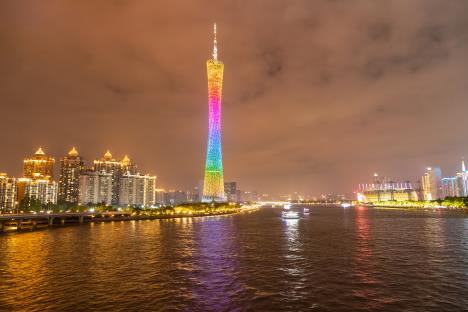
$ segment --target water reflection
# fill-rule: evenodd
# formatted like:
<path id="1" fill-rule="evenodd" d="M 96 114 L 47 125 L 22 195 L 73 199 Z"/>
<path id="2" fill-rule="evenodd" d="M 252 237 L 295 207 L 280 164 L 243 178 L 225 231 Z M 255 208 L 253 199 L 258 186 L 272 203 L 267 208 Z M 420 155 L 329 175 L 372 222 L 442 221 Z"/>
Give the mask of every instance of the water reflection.
<path id="1" fill-rule="evenodd" d="M 368 214 L 368 208 L 366 207 L 360 206 L 356 208 L 355 215 L 356 228 L 357 240 L 357 249 L 356 258 L 355 258 L 358 263 L 367 263 L 372 256 L 372 249 L 369 243 L 370 235 L 370 228 Z"/>
<path id="2" fill-rule="evenodd" d="M 462 239 L 462 246 L 465 256 L 465 257 L 463 258 L 468 259 L 468 219 L 467 217 L 464 221 L 464 229 Z M 466 267 L 465 273 L 468 277 L 468 264 Z"/>
<path id="3" fill-rule="evenodd" d="M 445 219 L 437 217 L 433 218 L 425 218 L 425 224 L 424 231 L 426 242 L 426 246 L 430 247 L 434 252 L 441 248 L 444 248 L 445 244 L 445 235 L 444 231 L 445 223 Z"/>
<path id="4" fill-rule="evenodd" d="M 192 257 L 193 268 L 187 275 L 191 283 L 191 291 L 194 298 L 205 310 L 215 311 L 228 310 L 235 300 L 233 298 L 245 290 L 243 285 L 239 279 L 237 257 L 240 251 L 240 246 L 233 243 L 235 235 L 232 227 L 226 228 L 223 222 L 219 222 L 219 217 L 204 218 L 203 222 L 197 222 L 197 229 L 195 233 L 195 238 L 197 247 Z"/>
<path id="5" fill-rule="evenodd" d="M 305 272 L 305 266 L 306 266 L 303 247 L 303 243 L 301 239 L 300 227 L 301 222 L 305 222 L 305 220 L 297 219 L 283 219 L 283 228 L 286 244 L 286 249 L 284 253 L 284 261 L 280 268 L 286 275 L 284 279 L 288 282 L 285 287 L 281 292 L 281 295 L 287 298 L 287 302 L 300 302 L 304 299 L 306 294 L 305 289 L 307 286 L 308 277 L 311 272 Z"/>
<path id="6" fill-rule="evenodd" d="M 369 211 L 367 207 L 359 206 L 355 208 L 356 241 L 356 249 L 354 261 L 355 263 L 355 273 L 354 275 L 360 287 L 354 287 L 353 292 L 354 296 L 360 298 L 367 300 L 367 305 L 373 309 L 378 309 L 382 307 L 384 301 L 378 302 L 371 300 L 374 298 L 379 295 L 379 294 L 375 287 L 379 282 L 377 276 L 376 259 L 374 258 L 371 240 L 371 236 L 369 216 Z"/>
<path id="7" fill-rule="evenodd" d="M 0 310 L 2 310 L 2 300 L 5 310 L 18 310 L 22 301 L 29 301 L 35 303 L 47 292 L 47 287 L 45 283 L 49 272 L 46 263 L 49 251 L 43 246 L 48 244 L 46 235 L 38 233 L 28 233 L 28 234 L 13 236 L 7 240 L 3 240 L 3 244 L 0 245 L 4 257 L 0 257 L 0 300 Z M 15 296 L 3 296 L 1 295 L 9 293 L 11 289 L 15 289 Z M 24 272 L 26 278 L 18 279 L 18 272 Z M 42 295 L 38 299 L 38 293 Z"/>

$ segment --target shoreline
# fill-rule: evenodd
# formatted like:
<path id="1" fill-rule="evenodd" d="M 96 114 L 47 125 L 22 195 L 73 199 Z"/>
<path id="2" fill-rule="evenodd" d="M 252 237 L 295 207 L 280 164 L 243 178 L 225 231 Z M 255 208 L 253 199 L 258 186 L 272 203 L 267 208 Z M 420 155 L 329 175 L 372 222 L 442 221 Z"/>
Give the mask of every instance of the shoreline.
<path id="1" fill-rule="evenodd" d="M 370 208 L 387 209 L 393 209 L 414 210 L 432 210 L 451 211 L 455 211 L 468 213 L 468 207 L 461 208 L 459 207 L 435 207 L 407 206 L 387 205 L 369 205 L 363 204 L 361 205 L 355 205 L 358 206 L 362 206 Z"/>
<path id="2" fill-rule="evenodd" d="M 66 226 L 74 226 L 95 223 L 122 222 L 127 221 L 162 220 L 169 219 L 192 218 L 206 217 L 225 216 L 249 212 L 251 209 L 236 209 L 235 211 L 208 213 L 203 213 L 163 215 L 116 215 L 118 216 L 97 214 L 102 216 L 98 217 L 93 217 L 87 216 L 82 219 L 73 219 L 74 215 L 70 215 L 68 219 L 62 218 L 59 223 L 49 223 L 46 218 L 50 216 L 46 215 L 37 215 L 38 218 L 43 217 L 44 219 L 38 222 L 31 219 L 27 222 L 20 221 L 20 222 L 11 221 L 2 221 L 0 229 L 0 236 L 15 233 L 28 233 L 41 230 L 59 228 Z M 0 217 L 8 217 L 8 215 L 0 215 Z M 24 215 L 24 219 L 28 219 L 28 215 Z M 18 218 L 21 218 L 21 215 L 14 215 Z"/>

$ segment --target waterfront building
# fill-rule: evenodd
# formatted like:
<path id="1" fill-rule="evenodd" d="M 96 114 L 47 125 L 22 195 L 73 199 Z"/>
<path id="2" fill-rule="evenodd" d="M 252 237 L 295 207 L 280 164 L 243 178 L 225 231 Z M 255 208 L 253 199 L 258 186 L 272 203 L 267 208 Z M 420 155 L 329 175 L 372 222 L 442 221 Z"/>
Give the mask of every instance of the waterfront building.
<path id="1" fill-rule="evenodd" d="M 453 197 L 458 196 L 459 192 L 457 181 L 457 177 L 450 177 L 446 178 L 442 178 L 441 181 L 442 187 L 443 197 Z"/>
<path id="2" fill-rule="evenodd" d="M 104 171 L 85 170 L 80 174 L 79 179 L 79 205 L 92 205 L 103 204 L 108 206 L 112 205 L 113 195 L 113 177 L 112 173 L 108 173 Z"/>
<path id="3" fill-rule="evenodd" d="M 190 202 L 194 202 L 194 203 L 202 201 L 201 200 L 201 190 L 203 186 L 201 188 L 197 186 L 195 186 L 192 190 L 188 192 L 188 201 Z"/>
<path id="4" fill-rule="evenodd" d="M 358 192 L 356 192 L 357 200 L 361 202 L 371 203 L 375 202 L 394 201 L 414 201 L 418 200 L 417 192 L 414 189 L 412 185 L 409 181 L 401 182 L 394 182 L 384 177 L 379 178 L 375 173 L 373 183 L 363 184 L 358 185 Z M 344 195 L 340 195 L 339 200 L 344 200 Z"/>
<path id="5" fill-rule="evenodd" d="M 174 206 L 188 202 L 188 195 L 186 191 L 178 190 L 168 190 L 170 191 L 164 193 L 164 205 L 169 206 Z"/>
<path id="6" fill-rule="evenodd" d="M 457 191 L 458 191 L 456 196 L 463 197 L 467 197 L 468 195 L 468 173 L 466 170 L 465 163 L 463 159 L 462 158 L 461 168 L 461 172 L 457 173 L 456 177 Z"/>
<path id="7" fill-rule="evenodd" d="M 221 108 L 222 88 L 224 64 L 218 60 L 218 56 L 216 32 L 216 24 L 214 24 L 214 38 L 212 58 L 207 61 L 208 95 L 208 136 L 203 192 L 203 201 L 208 202 L 214 201 L 221 202 L 225 201 L 223 174 L 221 139 Z"/>
<path id="8" fill-rule="evenodd" d="M 15 209 L 17 205 L 17 182 L 15 178 L 9 177 L 4 173 L 0 173 L 0 212 L 4 212 L 11 211 Z"/>
<path id="9" fill-rule="evenodd" d="M 138 173 L 134 174 L 127 172 L 121 177 L 120 184 L 120 192 L 119 196 L 120 206 L 129 207 L 153 207 L 156 203 L 156 176 L 142 175 Z"/>
<path id="10" fill-rule="evenodd" d="M 83 158 L 79 156 L 78 152 L 74 147 L 69 151 L 68 155 L 60 159 L 60 176 L 59 183 L 58 202 L 61 203 L 76 205 L 79 201 L 79 178 L 80 174 L 84 169 L 84 162 Z"/>
<path id="11" fill-rule="evenodd" d="M 35 152 L 35 154 L 28 158 L 25 158 L 23 162 L 23 177 L 32 179 L 39 178 L 43 179 L 44 178 L 53 178 L 53 167 L 55 162 L 54 158 L 47 156 L 41 147 Z"/>
<path id="12" fill-rule="evenodd" d="M 33 205 L 42 205 L 55 204 L 57 203 L 58 185 L 55 181 L 47 177 L 41 178 L 27 178 L 26 177 L 17 179 L 17 194 L 18 202 L 24 207 L 30 207 Z"/>
<path id="13" fill-rule="evenodd" d="M 240 201 L 245 202 L 258 202 L 259 200 L 258 192 L 256 191 L 243 191 L 241 194 L 241 196 Z M 288 194 L 288 198 L 290 197 Z"/>
<path id="14" fill-rule="evenodd" d="M 424 200 L 432 200 L 441 199 L 443 196 L 441 178 L 441 169 L 438 167 L 428 167 L 425 174 L 422 177 L 421 181 Z"/>
<path id="15" fill-rule="evenodd" d="M 165 190 L 163 189 L 155 189 L 155 196 L 156 204 L 160 205 L 164 205 L 165 204 L 164 200 L 165 194 Z"/>
<path id="16" fill-rule="evenodd" d="M 101 159 L 94 160 L 94 171 L 98 172 L 102 172 L 107 174 L 111 174 L 112 184 L 111 205 L 119 205 L 119 199 L 120 187 L 119 185 L 122 172 L 122 162 L 115 160 L 108 149 Z"/>
<path id="17" fill-rule="evenodd" d="M 225 195 L 228 202 L 238 202 L 239 200 L 237 187 L 237 183 L 235 182 L 225 182 L 224 185 Z"/>

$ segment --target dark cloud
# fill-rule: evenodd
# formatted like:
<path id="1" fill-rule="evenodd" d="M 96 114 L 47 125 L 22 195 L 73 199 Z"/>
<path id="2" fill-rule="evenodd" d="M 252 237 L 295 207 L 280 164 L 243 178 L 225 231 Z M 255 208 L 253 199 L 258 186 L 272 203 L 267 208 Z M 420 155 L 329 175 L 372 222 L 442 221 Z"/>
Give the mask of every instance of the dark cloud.
<path id="1" fill-rule="evenodd" d="M 223 143 L 226 180 L 237 180 L 242 188 L 276 192 L 298 191 L 313 194 L 336 191 L 350 191 L 376 171 L 398 180 L 417 178 L 426 165 L 441 165 L 448 175 L 454 172 L 461 156 L 468 156 L 468 143 L 465 138 L 465 117 L 467 113 L 468 2 L 460 0 L 331 1 L 327 0 L 267 1 L 134 1 L 114 0 L 92 1 L 25 1 L 5 0 L 0 3 L 0 92 L 2 152 L 0 156 L 0 170 L 19 176 L 21 169 L 21 159 L 39 145 L 58 158 L 75 144 L 90 162 L 109 148 L 117 156 L 130 155 L 142 169 L 158 175 L 161 186 L 190 188 L 202 177 L 206 139 L 207 107 L 206 59 L 211 56 L 211 24 L 217 21 L 219 32 L 219 57 L 225 64 L 223 95 Z"/>

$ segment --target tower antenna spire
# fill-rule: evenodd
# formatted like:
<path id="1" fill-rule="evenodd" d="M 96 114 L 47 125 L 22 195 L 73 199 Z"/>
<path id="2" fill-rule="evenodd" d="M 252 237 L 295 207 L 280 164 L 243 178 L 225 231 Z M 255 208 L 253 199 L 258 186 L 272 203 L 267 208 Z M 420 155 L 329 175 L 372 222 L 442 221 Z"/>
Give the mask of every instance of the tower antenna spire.
<path id="1" fill-rule="evenodd" d="M 217 27 L 215 22 L 214 25 L 214 36 L 213 47 L 213 51 L 212 55 L 214 60 L 217 60 L 218 51 L 217 46 Z"/>

